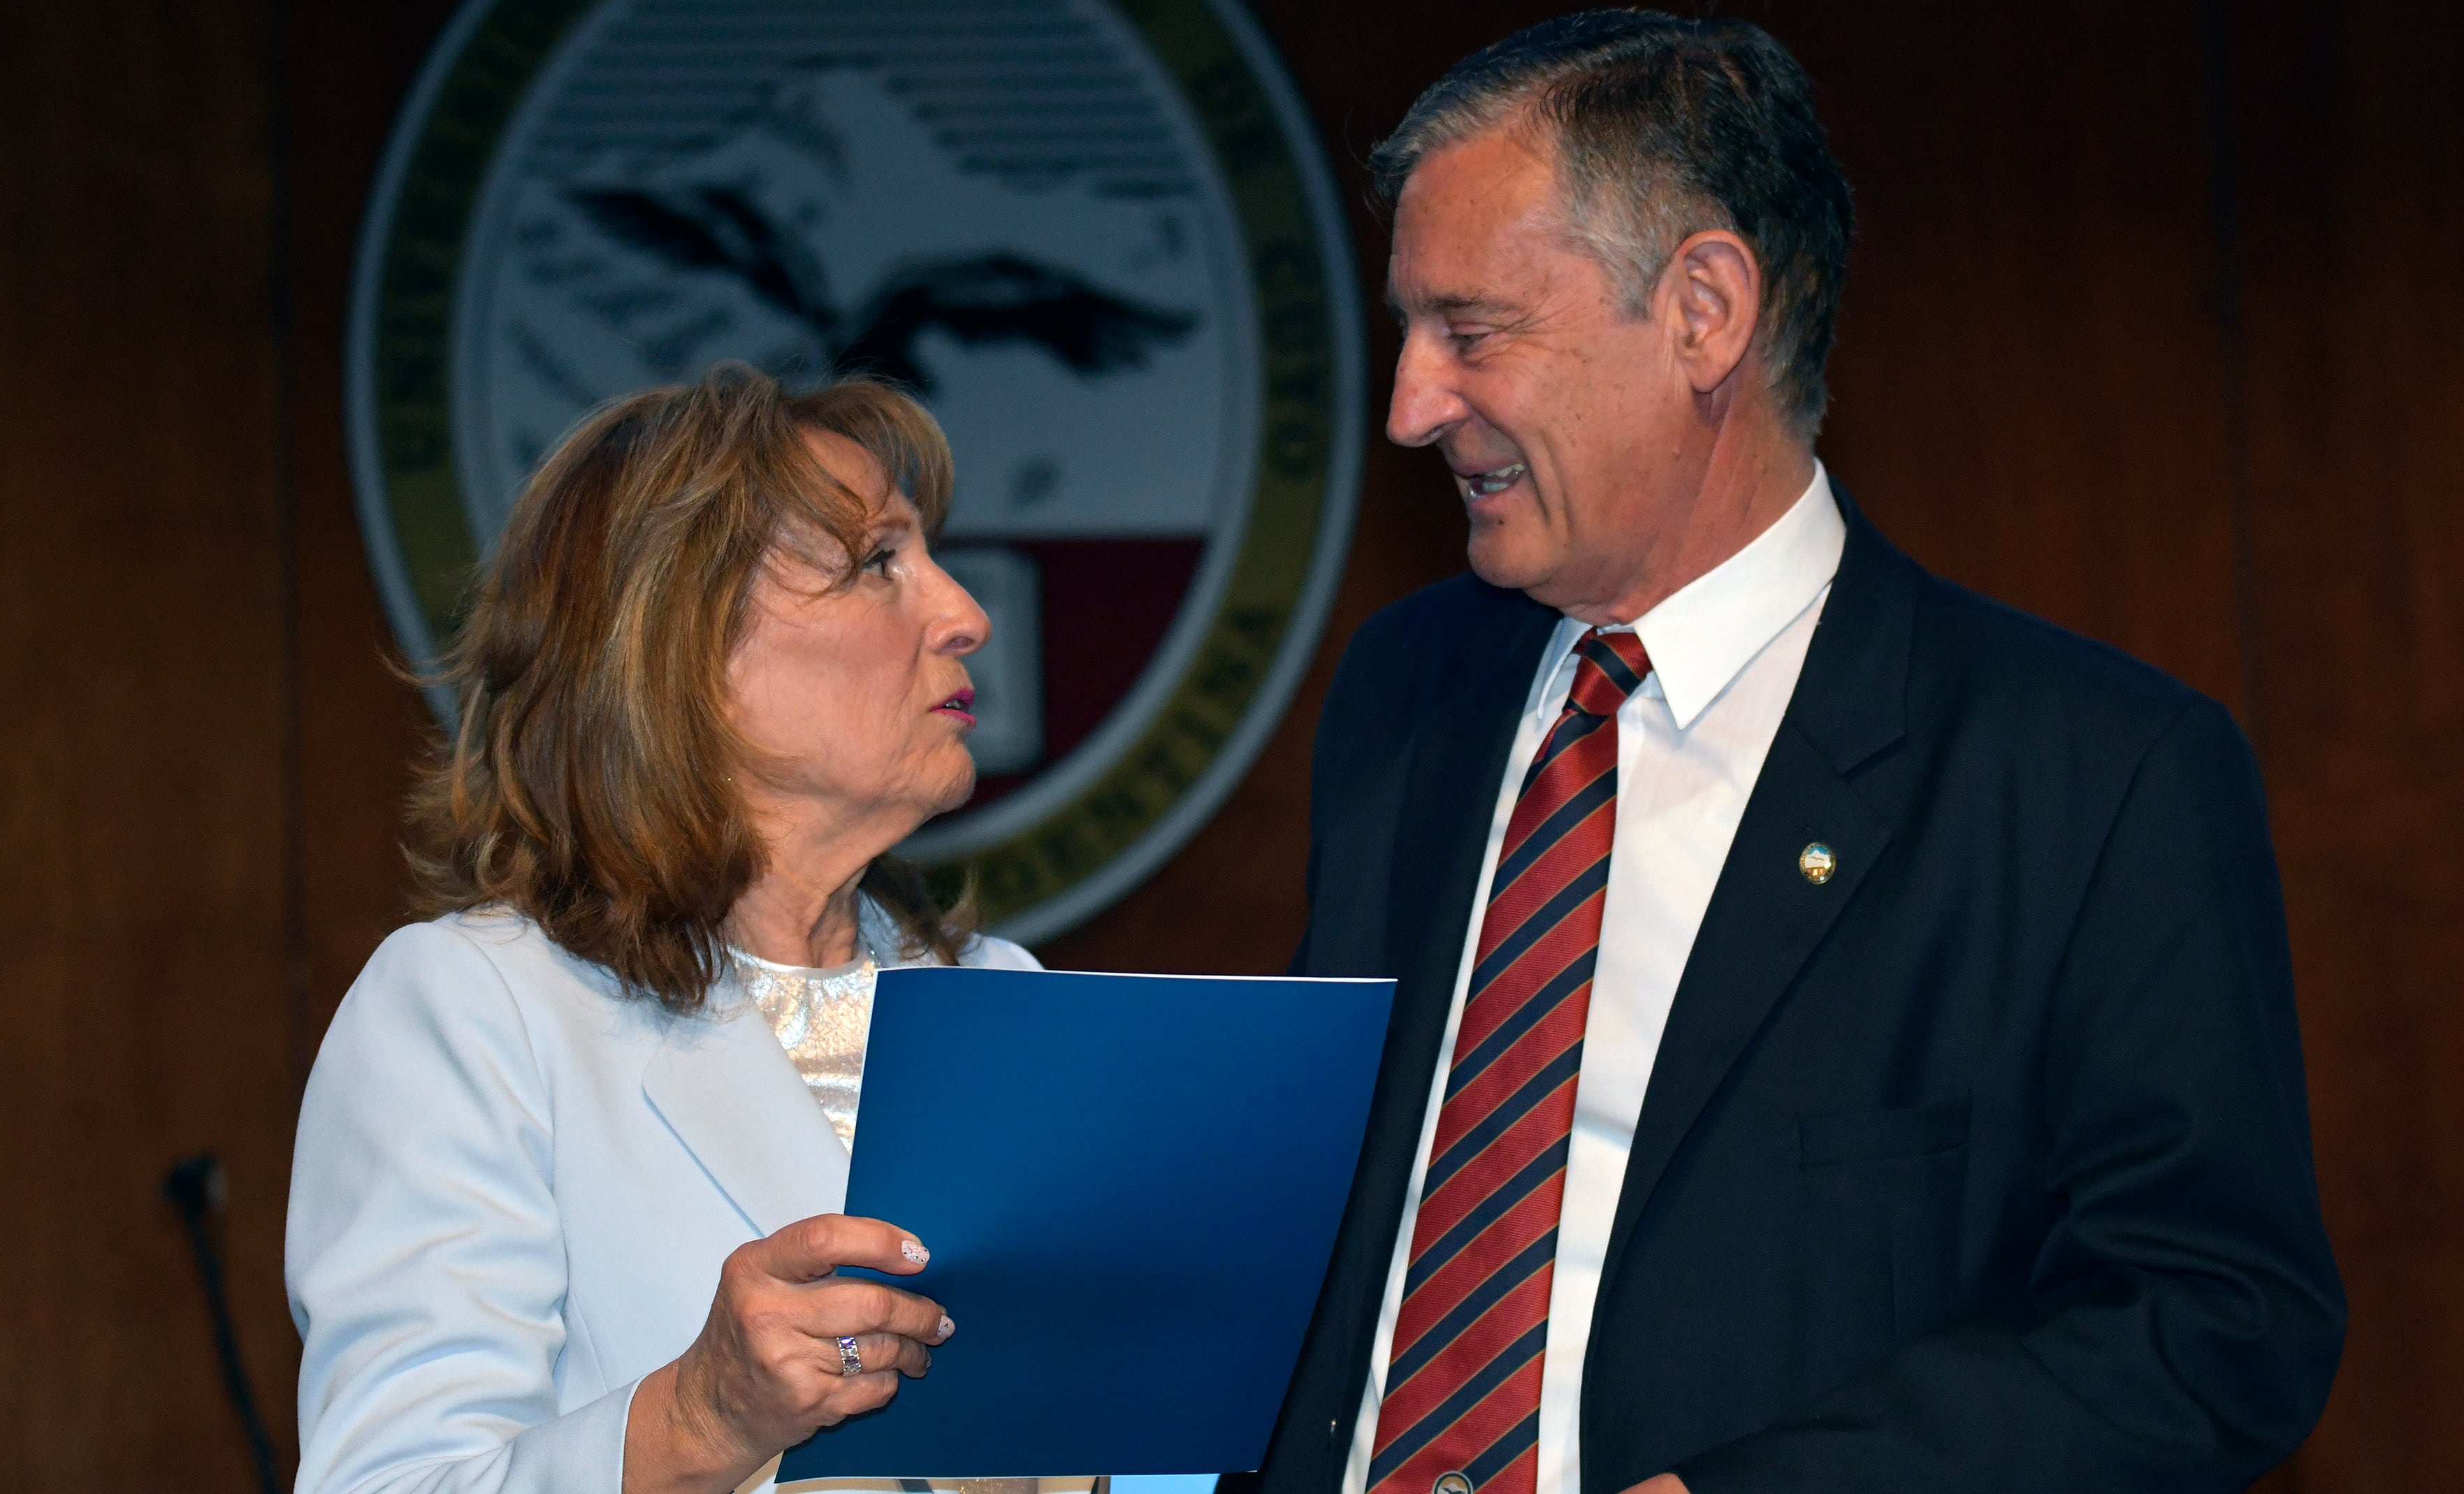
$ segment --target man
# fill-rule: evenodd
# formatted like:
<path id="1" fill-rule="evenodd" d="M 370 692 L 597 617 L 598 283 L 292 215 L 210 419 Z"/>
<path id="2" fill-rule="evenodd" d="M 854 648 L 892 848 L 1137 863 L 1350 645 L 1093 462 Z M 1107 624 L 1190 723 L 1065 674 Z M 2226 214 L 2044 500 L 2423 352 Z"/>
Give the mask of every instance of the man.
<path id="1" fill-rule="evenodd" d="M 1387 433 L 1444 455 L 1469 512 L 1472 571 L 1379 613 L 1353 640 L 1324 714 L 1314 769 L 1309 931 L 1296 969 L 1401 982 L 1362 1163 L 1328 1282 L 1260 1482 L 1265 1494 L 1714 1494 L 1729 1491 L 2236 1489 L 2289 1453 L 2317 1417 L 2340 1350 L 2344 1307 L 2318 1211 L 2284 926 L 2255 763 L 2224 711 L 2145 666 L 1932 579 L 1878 535 L 1813 455 L 1851 209 L 1794 60 L 1751 25 L 1597 11 L 1540 25 L 1463 62 L 1431 89 L 1372 162 L 1395 214 L 1390 294 L 1405 329 Z"/>

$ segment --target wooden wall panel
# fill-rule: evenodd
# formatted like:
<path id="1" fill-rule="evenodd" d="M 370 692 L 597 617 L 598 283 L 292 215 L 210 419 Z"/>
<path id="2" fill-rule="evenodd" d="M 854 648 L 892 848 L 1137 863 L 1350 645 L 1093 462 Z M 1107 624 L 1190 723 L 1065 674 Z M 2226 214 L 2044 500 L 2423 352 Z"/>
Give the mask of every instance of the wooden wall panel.
<path id="1" fill-rule="evenodd" d="M 279 1283 L 279 1243 L 293 1110 L 284 1013 L 285 626 L 270 273 L 269 33 L 261 5 L 164 1 L 18 10 L 0 55 L 0 1196 L 10 1199 L 8 1268 L 0 1283 L 0 1482 L 28 1488 L 247 1487 L 251 1466 L 218 1382 L 207 1318 L 176 1217 L 157 1190 L 174 1156 L 210 1145 L 230 1163 L 229 1264 L 246 1347 L 282 1432 L 292 1351 Z"/>
<path id="2" fill-rule="evenodd" d="M 1837 401 L 1819 449 L 1885 531 L 1939 573 L 2144 657 L 2236 708 L 2242 695 L 2223 376 L 2214 335 L 2215 269 L 2208 191 L 2210 159 L 2197 11 L 2182 4 L 2038 7 L 1774 5 L 1765 19 L 1813 71 L 1837 151 L 1858 193 L 1859 229 L 1832 373 Z"/>
<path id="3" fill-rule="evenodd" d="M 2287 1477 L 2287 1486 L 2334 1491 L 2453 1486 L 2464 1448 L 2464 1089 L 2453 1079 L 2463 1062 L 2464 863 L 2447 850 L 2464 815 L 2464 18 L 2450 5 L 2391 0 L 2365 5 L 2261 5 L 2241 12 L 2233 45 L 2241 314 L 2247 333 L 2258 662 L 2265 691 L 2265 756 L 2293 933 L 2323 1196 L 2352 1304 L 2352 1334 L 2326 1418 Z"/>
<path id="4" fill-rule="evenodd" d="M 380 605 L 355 510 L 345 441 L 341 383 L 351 274 L 365 206 L 397 110 L 436 33 L 454 9 L 452 0 L 400 0 L 383 7 L 302 6 L 289 13 L 285 216 L 296 321 L 297 529 L 303 675 L 314 684 L 301 702 L 302 912 L 293 1033 L 294 1068 L 302 1083 L 329 1016 L 377 943 L 404 919 L 400 815 L 412 761 L 431 741 L 432 719 L 423 699 L 395 673 L 392 633 Z"/>

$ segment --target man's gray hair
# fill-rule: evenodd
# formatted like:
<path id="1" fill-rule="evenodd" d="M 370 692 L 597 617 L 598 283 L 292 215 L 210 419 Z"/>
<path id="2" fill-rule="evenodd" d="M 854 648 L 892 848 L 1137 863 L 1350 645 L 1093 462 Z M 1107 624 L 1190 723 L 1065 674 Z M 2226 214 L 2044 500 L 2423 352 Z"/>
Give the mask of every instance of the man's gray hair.
<path id="1" fill-rule="evenodd" d="M 1400 125 L 1369 157 L 1374 188 L 1390 209 L 1412 172 L 1429 153 L 1500 127 L 1532 129 L 1554 153 L 1570 240 L 1607 270 L 1628 316 L 1647 315 L 1651 295 L 1678 244 L 1708 229 L 1734 231 L 1753 249 L 1764 277 L 1756 341 L 1784 418 L 1810 441 L 1828 403 L 1824 377 L 1853 226 L 1852 198 L 1812 108 L 1810 82 L 1792 55 L 1760 28 L 1737 20 L 1688 20 L 1648 11 L 1594 11 L 1540 23 L 1463 60 L 1422 94 Z"/>

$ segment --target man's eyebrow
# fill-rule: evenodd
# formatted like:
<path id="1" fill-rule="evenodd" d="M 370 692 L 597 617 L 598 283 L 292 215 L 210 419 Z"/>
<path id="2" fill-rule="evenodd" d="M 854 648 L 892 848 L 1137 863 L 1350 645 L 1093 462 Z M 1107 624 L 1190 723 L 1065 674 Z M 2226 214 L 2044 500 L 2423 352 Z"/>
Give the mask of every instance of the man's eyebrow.
<path id="1" fill-rule="evenodd" d="M 1415 313 L 1443 318 L 1466 315 L 1501 315 L 1511 310 L 1505 303 L 1483 296 L 1460 293 L 1433 295 L 1415 298 L 1412 306 L 1407 308 L 1390 285 L 1385 296 L 1386 307 L 1398 319 L 1406 319 Z"/>

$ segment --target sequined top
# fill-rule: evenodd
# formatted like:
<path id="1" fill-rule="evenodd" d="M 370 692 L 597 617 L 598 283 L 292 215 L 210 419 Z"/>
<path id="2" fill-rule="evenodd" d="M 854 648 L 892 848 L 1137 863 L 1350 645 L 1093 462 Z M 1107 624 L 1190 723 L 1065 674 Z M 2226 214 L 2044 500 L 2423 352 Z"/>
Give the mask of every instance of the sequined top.
<path id="1" fill-rule="evenodd" d="M 877 968 L 869 954 L 852 962 L 824 969 L 784 965 L 731 948 L 737 978 L 767 1022 L 843 1143 L 852 1145 Z"/>

